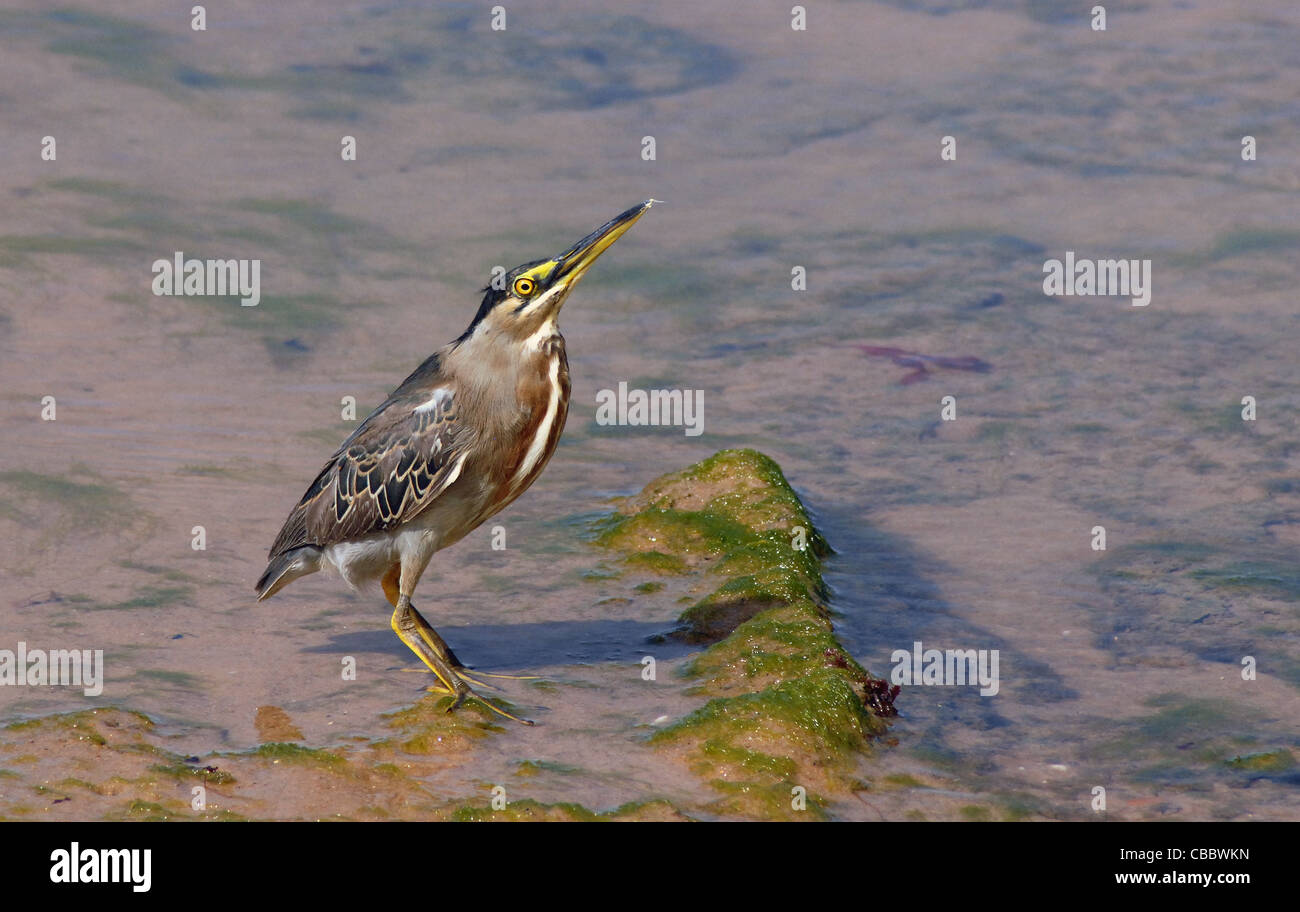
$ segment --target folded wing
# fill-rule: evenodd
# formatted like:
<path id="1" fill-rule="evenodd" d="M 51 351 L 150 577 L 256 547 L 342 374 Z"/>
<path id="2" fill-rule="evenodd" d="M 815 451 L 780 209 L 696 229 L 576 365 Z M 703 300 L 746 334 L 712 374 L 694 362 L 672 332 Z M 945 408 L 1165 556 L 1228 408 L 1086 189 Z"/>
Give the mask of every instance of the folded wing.
<path id="1" fill-rule="evenodd" d="M 449 385 L 408 389 L 404 384 L 349 437 L 327 463 L 289 517 L 271 549 L 270 558 L 305 545 L 324 546 L 386 530 L 412 519 L 435 502 L 439 495 L 457 479 L 477 434 L 459 421 L 455 390 Z"/>

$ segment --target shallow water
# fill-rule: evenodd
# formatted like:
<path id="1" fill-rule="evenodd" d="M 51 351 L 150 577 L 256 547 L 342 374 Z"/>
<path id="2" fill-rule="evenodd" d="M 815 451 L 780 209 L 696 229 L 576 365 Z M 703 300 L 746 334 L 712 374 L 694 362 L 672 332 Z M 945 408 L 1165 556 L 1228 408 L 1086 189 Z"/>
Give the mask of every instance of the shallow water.
<path id="1" fill-rule="evenodd" d="M 502 691 L 541 725 L 510 729 L 429 777 L 430 788 L 467 796 L 529 759 L 544 764 L 528 796 L 604 808 L 659 795 L 691 808 L 709 800 L 705 786 L 636 743 L 653 723 L 698 705 L 670 672 L 686 648 L 646 642 L 680 613 L 680 587 L 646 595 L 588 542 L 588 522 L 653 478 L 729 446 L 755 446 L 780 462 L 838 552 L 828 566 L 841 638 L 878 675 L 910 645 L 1000 650 L 1001 691 L 987 698 L 968 688 L 905 687 L 891 736 L 869 767 L 872 789 L 836 814 L 868 818 L 1089 817 L 1092 788 L 1107 788 L 1110 817 L 1289 818 L 1300 816 L 1300 775 L 1257 776 L 1228 762 L 1254 752 L 1300 749 L 1300 454 L 1295 376 L 1300 104 L 1294 92 L 1300 19 L 1290 4 L 1147 3 L 1094 34 L 1066 3 L 856 3 L 814 8 L 809 32 L 790 32 L 784 12 L 666 2 L 626 15 L 571 1 L 511 4 L 508 31 L 493 34 L 480 6 L 237 3 L 212 11 L 205 34 L 164 3 L 128 3 L 121 15 L 17 5 L 0 11 L 0 397 L 1 642 L 105 649 L 109 682 L 95 702 L 63 689 L 0 689 L 5 720 L 111 702 L 150 713 L 179 750 L 196 754 L 257 746 L 256 707 L 281 705 L 312 746 L 386 735 L 382 714 L 414 702 L 424 682 L 391 632 L 383 598 L 317 575 L 258 605 L 250 592 L 282 518 L 352 423 L 340 420 L 340 398 L 355 395 L 360 415 L 470 319 L 490 271 L 558 251 L 637 199 L 664 198 L 590 273 L 563 315 L 575 390 L 564 440 L 540 482 L 501 517 L 509 548 L 493 552 L 487 527 L 435 558 L 414 600 L 467 662 L 485 670 L 541 675 L 546 683 L 506 682 Z M 173 253 L 262 259 L 263 302 L 151 296 L 149 264 Z M 1043 295 L 1042 264 L 1064 252 L 1153 259 L 1153 302 Z M 597 425 L 594 396 L 618 385 L 704 389 L 705 434 Z M 860 346 L 986 361 L 991 371 L 915 370 Z M 640 681 L 641 656 L 667 662 L 654 686 Z M 338 160 L 343 134 L 359 138 L 358 162 Z M 1260 160 L 1240 161 L 1240 137 L 1257 136 Z M 941 136 L 957 136 L 958 160 L 939 161 Z M 958 421 L 940 422 L 940 398 L 957 397 Z M 36 155 L 44 134 L 57 136 L 57 162 Z M 808 268 L 808 291 L 791 291 L 791 266 Z M 1242 396 L 1259 400 L 1258 421 L 1240 421 Z M 340 680 L 342 657 L 358 659 L 358 681 Z M 45 395 L 57 397 L 57 421 L 39 421 Z M 1092 526 L 1107 527 L 1107 551 L 1090 549 Z M 656 136 L 658 161 L 640 160 L 644 135 Z M 1258 659 L 1258 679 L 1241 680 L 1242 657 Z M 207 550 L 190 548 L 194 526 L 206 528 Z"/>

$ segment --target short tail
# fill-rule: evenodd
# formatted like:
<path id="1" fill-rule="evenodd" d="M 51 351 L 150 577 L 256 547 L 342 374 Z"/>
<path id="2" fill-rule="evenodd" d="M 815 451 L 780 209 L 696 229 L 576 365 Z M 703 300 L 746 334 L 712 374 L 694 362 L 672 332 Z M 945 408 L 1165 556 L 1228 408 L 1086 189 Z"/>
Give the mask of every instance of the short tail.
<path id="1" fill-rule="evenodd" d="M 255 585 L 259 601 L 268 598 L 297 578 L 319 570 L 322 550 L 310 544 L 281 554 L 271 560 L 262 576 Z"/>

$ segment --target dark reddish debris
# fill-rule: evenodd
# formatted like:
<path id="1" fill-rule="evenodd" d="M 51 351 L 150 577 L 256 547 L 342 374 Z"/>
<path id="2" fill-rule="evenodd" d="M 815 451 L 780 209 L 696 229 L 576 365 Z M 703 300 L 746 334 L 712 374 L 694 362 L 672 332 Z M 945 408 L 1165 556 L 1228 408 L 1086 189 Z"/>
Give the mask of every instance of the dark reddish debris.
<path id="1" fill-rule="evenodd" d="M 888 357 L 898 366 L 909 368 L 911 372 L 903 376 L 899 385 L 908 385 L 929 378 L 934 369 L 959 370 L 980 373 L 988 373 L 993 369 L 991 364 L 979 358 L 971 356 L 953 357 L 928 355 L 893 347 L 856 344 L 855 347 L 869 357 Z"/>
<path id="2" fill-rule="evenodd" d="M 899 715 L 894 703 L 901 690 L 901 685 L 890 685 L 885 679 L 871 678 L 866 685 L 866 697 L 863 702 L 878 716 L 885 717 L 891 717 Z"/>
<path id="3" fill-rule="evenodd" d="M 863 704 L 878 717 L 893 717 L 899 714 L 893 703 L 901 691 L 901 686 L 889 684 L 886 680 L 874 677 L 849 664 L 845 655 L 838 650 L 827 648 L 824 654 L 830 666 L 848 670 L 856 683 L 862 687 Z"/>

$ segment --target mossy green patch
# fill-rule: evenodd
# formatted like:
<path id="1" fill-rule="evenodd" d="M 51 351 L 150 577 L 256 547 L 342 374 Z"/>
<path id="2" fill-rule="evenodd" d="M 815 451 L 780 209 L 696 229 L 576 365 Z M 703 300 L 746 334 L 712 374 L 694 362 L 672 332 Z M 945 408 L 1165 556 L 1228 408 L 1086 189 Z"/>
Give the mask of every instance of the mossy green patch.
<path id="1" fill-rule="evenodd" d="M 1265 228 L 1247 228 L 1230 231 L 1219 235 L 1214 243 L 1204 255 L 1204 259 L 1213 262 L 1238 256 L 1257 254 L 1268 254 L 1300 248 L 1300 232 L 1293 229 Z"/>
<path id="2" fill-rule="evenodd" d="M 688 572 L 687 566 L 684 560 L 678 556 L 656 550 L 630 553 L 625 560 L 629 566 L 648 570 L 665 575 L 681 575 Z"/>
<path id="3" fill-rule="evenodd" d="M 233 204 L 238 208 L 257 213 L 275 215 L 285 220 L 288 224 L 302 229 L 330 234 L 360 233 L 368 228 L 366 223 L 334 212 L 325 206 L 309 200 L 284 198 L 277 199 L 245 198 Z"/>
<path id="4" fill-rule="evenodd" d="M 1222 641 L 1220 650 L 1211 653 L 1217 661 L 1237 662 L 1231 657 L 1253 653 L 1248 636 L 1262 636 L 1270 628 L 1284 633 L 1294 628 L 1295 605 L 1300 602 L 1300 573 L 1286 547 L 1259 540 L 1200 542 L 1175 540 L 1119 546 L 1089 567 L 1119 611 L 1112 623 L 1133 627 L 1143 635 L 1118 639 L 1111 647 L 1121 656 L 1137 656 L 1151 644 L 1173 645 L 1206 655 L 1202 624 L 1224 625 L 1225 635 L 1237 635 L 1241 639 Z M 1300 687 L 1300 653 L 1293 645 L 1294 636 L 1276 636 L 1269 671 Z"/>
<path id="5" fill-rule="evenodd" d="M 117 602 L 88 606 L 93 610 L 127 610 L 164 607 L 181 603 L 190 598 L 192 594 L 191 586 L 147 586 L 140 588 L 133 597 Z M 172 678 L 173 683 L 179 682 L 180 678 Z"/>
<path id="6" fill-rule="evenodd" d="M 1296 760 L 1291 751 L 1285 748 L 1271 751 L 1254 753 L 1235 757 L 1227 761 L 1227 765 L 1234 769 L 1250 772 L 1267 774 L 1272 773 L 1282 773 L 1292 770 L 1296 765 Z"/>
<path id="7" fill-rule="evenodd" d="M 453 699 L 449 696 L 427 696 L 414 705 L 386 715 L 388 725 L 400 734 L 393 745 L 408 753 L 423 755 L 442 754 L 456 754 L 473 747 L 476 743 L 492 734 L 504 730 L 495 721 L 501 718 L 475 700 L 467 701 L 453 713 L 446 712 Z M 497 703 L 512 712 L 514 707 L 498 699 Z"/>
<path id="8" fill-rule="evenodd" d="M 53 190 L 97 197 L 116 204 L 134 207 L 145 206 L 157 206 L 164 209 L 170 202 L 167 198 L 155 192 L 119 182 L 80 177 L 56 178 L 47 182 L 46 186 Z"/>
<path id="9" fill-rule="evenodd" d="M 1009 421 L 987 420 L 979 424 L 976 434 L 976 440 L 983 442 L 989 442 L 997 444 L 1002 444 L 1017 433 L 1017 425 Z"/>
<path id="10" fill-rule="evenodd" d="M 529 798 L 515 802 L 510 802 L 500 810 L 479 806 L 467 806 L 455 809 L 451 814 L 451 820 L 463 822 L 486 822 L 490 821 L 505 822 L 534 821 L 561 822 L 590 822 L 600 820 L 599 815 L 576 803 L 542 804 Z"/>
<path id="11" fill-rule="evenodd" d="M 578 767 L 553 761 L 539 760 L 523 760 L 516 765 L 515 776 L 532 777 L 544 772 L 558 773 L 567 775 L 581 772 Z"/>
<path id="12" fill-rule="evenodd" d="M 243 815 L 228 809 L 220 808 L 222 809 L 210 809 L 200 814 L 196 815 L 196 819 L 218 822 L 237 822 L 246 821 L 248 818 Z"/>
<path id="13" fill-rule="evenodd" d="M 1219 403 L 1207 402 L 1185 398 L 1174 405 L 1174 410 L 1182 421 L 1191 424 L 1199 433 L 1221 437 L 1236 436 L 1252 429 L 1252 424 L 1241 419 L 1241 404 L 1230 400 Z"/>
<path id="14" fill-rule="evenodd" d="M 137 678 L 147 682 L 155 689 L 160 686 L 184 690 L 197 691 L 203 686 L 203 678 L 192 674 L 168 669 L 140 669 L 136 674 Z"/>
<path id="15" fill-rule="evenodd" d="M 1152 696 L 1143 702 L 1154 711 L 1149 714 L 1117 722 L 1105 722 L 1105 735 L 1090 742 L 1090 760 L 1122 761 L 1134 767 L 1133 778 L 1138 781 L 1203 786 L 1212 778 L 1230 778 L 1232 770 L 1249 769 L 1254 760 L 1244 758 L 1259 757 L 1263 765 L 1284 760 L 1287 751 L 1274 757 L 1264 754 L 1243 754 L 1243 749 L 1258 745 L 1259 713 L 1246 706 L 1226 699 L 1191 698 L 1179 692 Z"/>
<path id="16" fill-rule="evenodd" d="M 284 338 L 310 335 L 334 329 L 339 325 L 344 309 L 342 302 L 331 295 L 318 293 L 297 294 L 265 294 L 257 307 L 239 310 L 226 306 L 221 298 L 211 296 L 210 300 L 222 308 L 222 314 L 231 321 L 237 320 L 244 326 L 262 333 L 264 339 L 273 344 L 282 345 Z M 356 306 L 363 306 L 366 302 L 358 301 Z"/>
<path id="17" fill-rule="evenodd" d="M 1241 561 L 1219 568 L 1191 571 L 1191 577 L 1209 586 L 1234 590 L 1244 593 L 1258 592 L 1288 601 L 1300 601 L 1300 568 L 1293 564 L 1264 561 Z"/>
<path id="18" fill-rule="evenodd" d="M 790 779 L 796 771 L 796 764 L 792 759 L 785 757 L 775 757 L 771 755 L 726 743 L 722 741 L 707 740 L 702 744 L 701 753 L 714 761 L 736 767 L 754 775 L 769 777 L 782 781 Z"/>
<path id="19" fill-rule="evenodd" d="M 325 205 L 312 200 L 288 198 L 247 198 L 235 202 L 231 207 L 237 211 L 274 219 L 281 235 L 286 232 L 306 243 L 310 243 L 323 256 L 340 243 L 359 250 L 398 253 L 418 256 L 424 253 L 419 248 L 391 234 L 381 226 L 337 212 Z M 334 269 L 331 263 L 327 268 Z"/>
<path id="20" fill-rule="evenodd" d="M 713 699 L 703 707 L 670 726 L 655 733 L 653 741 L 663 743 L 692 739 L 714 742 L 714 755 L 724 746 L 738 742 L 759 743 L 783 729 L 789 734 L 776 740 L 797 741 L 796 746 L 815 750 L 822 763 L 832 762 L 846 752 L 865 749 L 868 736 L 881 732 L 883 725 L 870 712 L 850 681 L 836 669 L 814 669 L 803 677 L 784 681 L 760 691 Z"/>
<path id="21" fill-rule="evenodd" d="M 240 478 L 240 473 L 236 469 L 212 465 L 195 464 L 182 466 L 177 470 L 177 474 L 230 479 Z"/>
<path id="22" fill-rule="evenodd" d="M 627 803 L 607 812 L 596 812 L 576 803 L 543 804 L 532 799 L 510 801 L 501 811 L 480 805 L 465 805 L 451 810 L 450 820 L 464 822 L 521 822 L 534 821 L 557 822 L 643 821 L 682 820 L 688 819 L 670 803 L 662 799 Z"/>
<path id="23" fill-rule="evenodd" d="M 39 796 L 46 806 L 31 809 L 35 815 L 70 797 L 82 818 L 127 819 L 237 820 L 243 817 L 223 805 L 251 802 L 260 808 L 262 798 L 249 796 L 244 786 L 259 787 L 274 764 L 276 777 L 319 785 L 328 778 L 328 788 L 351 797 L 325 811 L 311 799 L 301 816 L 345 818 L 354 813 L 362 817 L 419 815 L 426 812 L 428 794 L 409 778 L 382 748 L 359 736 L 346 746 L 325 751 L 269 739 L 257 749 L 186 758 L 151 742 L 169 735 L 154 731 L 153 723 L 142 714 L 110 707 L 44 717 L 13 724 L 0 731 L 0 747 L 12 767 L 22 771 L 24 762 L 44 765 L 11 776 L 26 788 L 9 788 L 0 799 L 0 814 L 13 816 L 24 812 L 12 802 L 19 792 Z M 221 790 L 216 807 L 210 792 L 208 811 L 194 813 L 186 796 L 199 783 Z M 27 749 L 27 744 L 40 751 L 40 756 L 14 757 L 10 753 Z M 47 769 L 50 762 L 61 762 L 61 771 L 55 776 Z"/>
<path id="24" fill-rule="evenodd" d="M 925 783 L 910 774 L 892 774 L 883 778 L 883 782 L 887 785 L 900 788 L 922 788 L 927 787 Z"/>
<path id="25" fill-rule="evenodd" d="M 1172 693 L 1159 695 L 1144 701 L 1150 706 L 1157 708 L 1157 712 L 1140 720 L 1138 724 L 1141 734 L 1155 742 L 1167 743 L 1179 737 L 1185 738 L 1219 733 L 1229 728 L 1228 722 L 1236 716 L 1238 707 L 1226 700 L 1204 699 L 1190 699 L 1182 695 Z"/>
<path id="26" fill-rule="evenodd" d="M 117 811 L 108 815 L 107 818 L 111 820 L 127 820 L 160 822 L 174 819 L 182 814 L 175 809 L 170 809 L 158 803 L 136 799 Z"/>
<path id="27" fill-rule="evenodd" d="M 166 37 L 158 31 L 128 19 L 68 8 L 49 11 L 38 18 L 32 13 L 24 24 L 28 29 L 37 29 L 52 38 L 46 49 L 52 53 L 73 56 L 93 65 L 97 73 L 141 85 L 166 85 L 173 77 L 174 61 L 165 53 Z"/>
<path id="28" fill-rule="evenodd" d="M 1014 822 L 1028 819 L 1032 817 L 1048 817 L 1047 809 L 1039 797 L 1023 793 L 1000 796 L 998 804 L 1001 811 L 1001 820 L 1009 822 Z"/>
<path id="29" fill-rule="evenodd" d="M 135 513 L 126 494 L 108 485 L 92 481 L 76 481 L 69 478 L 85 479 L 94 477 L 85 466 L 73 466 L 68 474 L 51 475 L 25 470 L 0 471 L 0 483 L 11 489 L 24 506 L 30 505 L 44 512 L 53 506 L 71 514 L 79 524 L 97 528 L 120 524 L 123 519 Z"/>
<path id="30" fill-rule="evenodd" d="M 90 742 L 101 746 L 107 744 L 107 739 L 96 725 L 96 717 L 100 711 L 96 710 L 84 710 L 68 713 L 56 714 L 33 719 L 14 722 L 5 727 L 10 731 L 21 731 L 48 728 L 66 729 L 77 740 Z"/>
<path id="31" fill-rule="evenodd" d="M 847 796 L 857 786 L 857 766 L 885 725 L 880 716 L 892 714 L 893 689 L 858 665 L 836 639 L 826 606 L 820 559 L 831 550 L 777 464 L 754 450 L 724 450 L 688 469 L 659 478 L 595 525 L 595 543 L 622 553 L 630 566 L 659 573 L 688 573 L 712 581 L 712 592 L 687 607 L 670 637 L 712 645 L 685 665 L 684 675 L 698 682 L 698 692 L 710 698 L 701 708 L 654 734 L 649 741 L 664 751 L 680 753 L 689 767 L 722 794 L 713 811 L 755 817 L 800 819 L 822 816 L 833 801 Z"/>
<path id="32" fill-rule="evenodd" d="M 145 250 L 144 245 L 129 239 L 114 237 L 83 237 L 64 235 L 0 235 L 0 256 L 4 257 L 6 262 L 16 265 L 25 263 L 24 255 L 41 254 L 81 255 L 91 257 L 139 253 Z"/>
<path id="33" fill-rule="evenodd" d="M 287 762 L 297 764 L 315 766 L 331 769 L 340 769 L 346 766 L 347 760 L 338 754 L 321 749 L 310 748 L 288 742 L 269 742 L 259 746 L 250 754 L 277 762 Z"/>
<path id="34" fill-rule="evenodd" d="M 118 561 L 118 566 L 128 569 L 156 575 L 170 582 L 181 583 L 199 583 L 199 579 L 189 574 L 172 567 L 152 564 L 144 564 L 129 560 Z M 81 601 L 89 602 L 94 600 L 87 597 L 81 597 Z M 72 601 L 72 596 L 67 598 Z"/>
<path id="35" fill-rule="evenodd" d="M 232 784 L 236 781 L 232 774 L 215 766 L 193 766 L 179 761 L 174 763 L 156 764 L 149 767 L 150 772 L 157 773 L 178 780 L 196 779 L 209 784 L 220 785 Z"/>
<path id="36" fill-rule="evenodd" d="M 718 778 L 709 781 L 710 786 L 720 793 L 720 797 L 708 806 L 713 813 L 729 816 L 740 816 L 773 820 L 777 819 L 822 821 L 829 817 L 824 801 L 815 794 L 809 794 L 803 786 L 792 785 L 787 781 L 768 783 L 746 779 L 735 780 Z"/>

